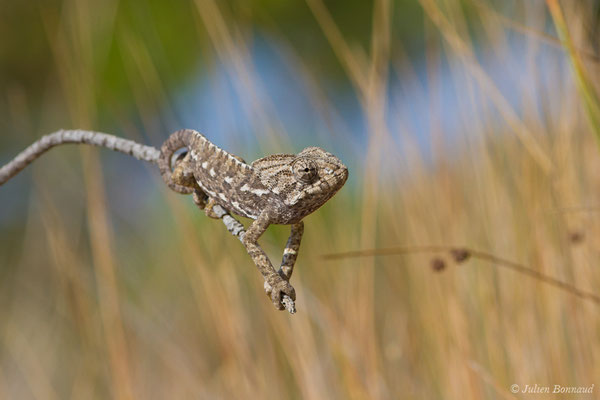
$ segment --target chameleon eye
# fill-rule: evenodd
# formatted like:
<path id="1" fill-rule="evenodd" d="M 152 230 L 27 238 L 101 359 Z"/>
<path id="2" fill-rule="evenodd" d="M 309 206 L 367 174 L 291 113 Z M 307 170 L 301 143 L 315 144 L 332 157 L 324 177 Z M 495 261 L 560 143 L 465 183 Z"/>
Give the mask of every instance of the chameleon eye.
<path id="1" fill-rule="evenodd" d="M 296 179 L 304 183 L 311 183 L 315 181 L 318 177 L 317 168 L 316 164 L 311 160 L 307 158 L 302 157 L 298 157 L 292 164 L 292 170 L 294 175 Z"/>

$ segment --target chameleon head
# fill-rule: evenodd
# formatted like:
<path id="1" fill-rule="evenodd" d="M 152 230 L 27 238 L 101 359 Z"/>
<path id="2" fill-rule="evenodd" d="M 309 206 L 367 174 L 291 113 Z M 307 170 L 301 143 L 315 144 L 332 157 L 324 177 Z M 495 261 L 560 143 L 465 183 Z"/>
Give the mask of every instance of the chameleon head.
<path id="1" fill-rule="evenodd" d="M 294 189 L 286 193 L 285 203 L 289 206 L 301 206 L 304 216 L 314 211 L 322 205 L 334 195 L 344 184 L 348 177 L 348 170 L 341 160 L 330 153 L 318 147 L 308 147 L 296 155 L 290 165 L 291 170 L 294 181 Z"/>

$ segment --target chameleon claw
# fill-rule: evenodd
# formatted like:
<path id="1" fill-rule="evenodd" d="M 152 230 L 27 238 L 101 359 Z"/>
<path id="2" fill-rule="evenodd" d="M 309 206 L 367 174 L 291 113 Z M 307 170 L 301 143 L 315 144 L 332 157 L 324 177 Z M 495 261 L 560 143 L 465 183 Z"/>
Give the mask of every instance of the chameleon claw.
<path id="1" fill-rule="evenodd" d="M 296 311 L 294 300 L 295 298 L 295 292 L 294 288 L 290 285 L 288 281 L 282 279 L 282 280 L 277 282 L 272 285 L 265 281 L 264 286 L 265 291 L 267 295 L 271 300 L 274 306 L 279 310 L 287 310 L 290 314 L 294 314 Z"/>
<path id="2" fill-rule="evenodd" d="M 204 208 L 205 215 L 209 217 L 209 218 L 218 219 L 220 218 L 220 214 L 219 216 L 213 209 L 215 205 L 217 205 L 216 200 L 215 202 L 214 198 L 209 198 L 209 199 Z"/>

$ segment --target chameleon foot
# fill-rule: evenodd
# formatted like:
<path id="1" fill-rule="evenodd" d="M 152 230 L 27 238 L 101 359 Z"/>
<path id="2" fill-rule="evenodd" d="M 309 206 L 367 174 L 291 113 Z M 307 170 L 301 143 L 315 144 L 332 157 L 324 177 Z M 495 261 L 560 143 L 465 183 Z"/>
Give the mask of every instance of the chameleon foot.
<path id="1" fill-rule="evenodd" d="M 294 314 L 296 311 L 294 301 L 296 297 L 294 288 L 289 283 L 289 282 L 278 276 L 277 279 L 272 283 L 265 281 L 264 288 L 267 295 L 271 300 L 274 306 L 279 310 L 287 310 L 290 314 Z"/>
<path id="2" fill-rule="evenodd" d="M 204 210 L 207 204 L 208 199 L 205 193 L 198 189 L 195 189 L 193 193 L 193 200 L 196 205 L 197 205 L 199 209 Z"/>
<path id="3" fill-rule="evenodd" d="M 215 219 L 219 219 L 221 216 L 215 213 L 213 209 L 213 207 L 217 204 L 215 200 L 213 198 L 209 198 L 209 199 L 204 208 L 205 215 L 211 218 Z"/>

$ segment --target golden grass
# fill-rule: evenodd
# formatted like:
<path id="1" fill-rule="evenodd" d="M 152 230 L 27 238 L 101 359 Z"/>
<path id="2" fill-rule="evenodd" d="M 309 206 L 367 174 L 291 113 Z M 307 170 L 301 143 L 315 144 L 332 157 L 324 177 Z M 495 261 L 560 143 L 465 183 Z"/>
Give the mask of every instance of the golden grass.
<path id="1" fill-rule="evenodd" d="M 365 248 L 424 245 L 456 245 L 479 249 L 592 293 L 600 294 L 600 274 L 596 261 L 600 246 L 600 214 L 597 209 L 600 180 L 600 155 L 583 108 L 589 96 L 578 95 L 577 87 L 565 84 L 552 100 L 560 105 L 558 114 L 544 116 L 533 107 L 520 115 L 501 94 L 474 56 L 461 11 L 448 2 L 421 0 L 432 45 L 443 52 L 428 58 L 430 74 L 435 74 L 441 56 L 449 59 L 455 77 L 467 71 L 472 78 L 456 111 L 465 114 L 478 86 L 490 112 L 464 116 L 466 133 L 449 138 L 442 125 L 437 128 L 433 162 L 426 162 L 408 131 L 394 132 L 387 122 L 389 68 L 399 66 L 390 54 L 401 46 L 391 37 L 393 3 L 384 0 L 375 2 L 371 51 L 356 48 L 343 37 L 322 0 L 306 1 L 353 85 L 368 127 L 367 163 L 360 166 L 361 155 L 352 160 L 351 181 L 332 201 L 306 220 L 306 232 L 294 277 L 299 312 L 293 316 L 275 311 L 263 293 L 261 278 L 239 243 L 217 222 L 200 215 L 189 199 L 166 191 L 154 170 L 155 195 L 139 199 L 140 224 L 129 226 L 112 211 L 120 205 L 108 203 L 107 193 L 123 185 L 104 178 L 94 150 L 82 152 L 83 177 L 60 159 L 74 155 L 61 148 L 34 165 L 34 192 L 23 232 L 0 229 L 0 260 L 5 263 L 1 314 L 0 396 L 4 398 L 159 398 L 302 398 L 311 399 L 432 398 L 512 398 L 510 384 L 590 386 L 600 377 L 599 306 L 531 277 L 498 268 L 476 258 L 456 265 L 442 252 L 447 268 L 438 274 L 430 269 L 431 254 L 414 254 L 324 261 L 321 254 Z M 88 129 L 97 123 L 89 48 L 97 32 L 89 30 L 101 4 L 88 1 L 67 1 L 58 20 L 46 20 L 68 115 L 74 126 Z M 254 130 L 268 131 L 263 148 L 287 151 L 290 139 L 269 103 L 260 102 L 255 92 L 263 84 L 249 63 L 247 38 L 215 1 L 195 1 L 200 31 L 206 28 L 218 58 L 232 65 L 238 95 L 253 117 Z M 153 118 L 155 104 L 145 101 L 149 93 L 168 94 L 143 42 L 130 32 L 120 45 L 147 137 L 166 138 L 163 126 L 172 122 Z M 274 261 L 280 256 L 288 228 L 274 227 L 260 240 Z M 496 35 L 504 34 L 487 10 L 478 15 Z M 580 21 L 586 9 L 574 7 L 560 16 Z M 492 50 L 504 51 L 503 38 L 482 42 Z M 590 72 L 586 91 L 599 85 Z M 109 12 L 101 22 L 110 28 L 114 16 Z M 537 36 L 529 36 L 531 51 L 535 53 Z M 495 124 L 494 111 L 499 111 L 504 122 Z M 589 43 L 575 42 L 570 48 L 586 48 Z M 584 40 L 580 31 L 567 40 Z M 333 107 L 330 101 L 319 101 L 319 107 Z M 13 120 L 28 119 L 25 110 Z M 440 111 L 431 106 L 432 121 Z M 142 170 L 125 176 L 141 178 Z"/>

